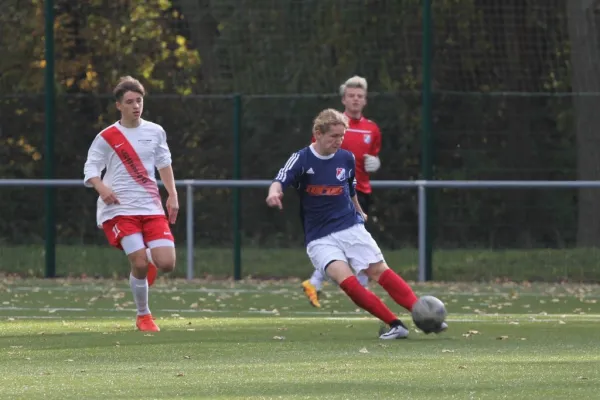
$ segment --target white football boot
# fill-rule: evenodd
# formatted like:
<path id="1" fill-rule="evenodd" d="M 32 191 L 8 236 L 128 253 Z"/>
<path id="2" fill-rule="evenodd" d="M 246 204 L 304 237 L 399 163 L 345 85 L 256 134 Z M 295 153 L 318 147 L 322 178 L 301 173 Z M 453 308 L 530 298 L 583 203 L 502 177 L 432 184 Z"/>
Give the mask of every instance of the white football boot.
<path id="1" fill-rule="evenodd" d="M 398 320 L 399 324 L 395 326 L 390 328 L 387 332 L 380 333 L 379 338 L 384 340 L 397 339 L 404 339 L 408 337 L 409 331 L 404 324 Z"/>

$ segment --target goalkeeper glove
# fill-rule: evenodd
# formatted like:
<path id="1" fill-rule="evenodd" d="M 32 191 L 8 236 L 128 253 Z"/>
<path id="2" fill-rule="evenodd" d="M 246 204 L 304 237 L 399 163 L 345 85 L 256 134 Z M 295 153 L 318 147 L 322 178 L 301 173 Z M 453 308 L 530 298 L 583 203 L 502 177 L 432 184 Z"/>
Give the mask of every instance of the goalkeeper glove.
<path id="1" fill-rule="evenodd" d="M 370 155 L 365 153 L 364 158 L 364 163 L 365 171 L 371 173 L 371 172 L 375 172 L 380 168 L 381 164 L 379 157 Z"/>

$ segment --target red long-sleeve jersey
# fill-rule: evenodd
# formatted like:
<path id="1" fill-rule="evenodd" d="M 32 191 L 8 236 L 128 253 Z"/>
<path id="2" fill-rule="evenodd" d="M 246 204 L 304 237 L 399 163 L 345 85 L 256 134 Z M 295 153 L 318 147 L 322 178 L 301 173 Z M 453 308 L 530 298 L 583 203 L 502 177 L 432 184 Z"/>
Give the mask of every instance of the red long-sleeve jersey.
<path id="1" fill-rule="evenodd" d="M 379 128 L 376 123 L 362 116 L 358 119 L 352 118 L 346 114 L 349 121 L 349 127 L 346 131 L 341 147 L 353 153 L 356 160 L 356 182 L 357 180 L 356 190 L 369 195 L 372 191 L 370 180 L 369 173 L 364 170 L 364 155 L 367 154 L 374 156 L 378 156 L 381 148 L 381 134 Z M 314 142 L 314 136 L 311 141 Z"/>

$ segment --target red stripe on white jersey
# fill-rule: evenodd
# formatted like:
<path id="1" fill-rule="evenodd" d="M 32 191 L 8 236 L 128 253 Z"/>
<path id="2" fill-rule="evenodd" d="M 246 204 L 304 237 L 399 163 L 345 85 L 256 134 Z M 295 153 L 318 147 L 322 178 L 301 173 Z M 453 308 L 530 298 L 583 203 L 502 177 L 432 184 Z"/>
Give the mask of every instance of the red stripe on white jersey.
<path id="1" fill-rule="evenodd" d="M 116 126 L 111 126 L 102 132 L 101 135 L 115 152 L 122 162 L 131 177 L 150 194 L 155 202 L 162 208 L 162 204 L 158 187 L 157 185 L 149 176 L 146 168 L 133 147 L 122 132 Z"/>

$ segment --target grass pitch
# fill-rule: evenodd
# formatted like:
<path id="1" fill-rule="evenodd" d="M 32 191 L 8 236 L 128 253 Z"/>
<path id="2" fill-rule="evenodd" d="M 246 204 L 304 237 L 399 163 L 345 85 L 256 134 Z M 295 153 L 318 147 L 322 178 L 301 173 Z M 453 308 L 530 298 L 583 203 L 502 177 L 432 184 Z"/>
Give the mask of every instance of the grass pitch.
<path id="1" fill-rule="evenodd" d="M 442 335 L 425 335 L 415 330 L 408 315 L 396 306 L 391 307 L 412 327 L 409 340 L 383 341 L 376 338 L 380 323 L 354 306 L 334 285 L 326 286 L 322 309 L 313 309 L 304 298 L 298 282 L 199 282 L 161 281 L 150 291 L 150 306 L 162 331 L 151 335 L 133 330 L 134 315 L 132 298 L 126 281 L 63 280 L 57 281 L 6 279 L 0 284 L 0 399 L 303 399 L 539 399 L 596 398 L 600 383 L 598 337 L 600 287 L 591 285 L 443 284 L 414 285 L 418 294 L 435 294 L 448 305 L 450 330 Z M 373 289 L 391 306 L 391 300 L 375 285 Z"/>

